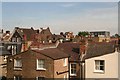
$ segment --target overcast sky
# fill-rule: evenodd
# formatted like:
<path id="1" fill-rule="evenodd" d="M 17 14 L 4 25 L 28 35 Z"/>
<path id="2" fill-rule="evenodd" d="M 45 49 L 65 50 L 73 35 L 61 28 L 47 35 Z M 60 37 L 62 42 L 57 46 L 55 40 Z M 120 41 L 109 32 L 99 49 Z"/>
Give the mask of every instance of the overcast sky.
<path id="1" fill-rule="evenodd" d="M 116 2 L 3 2 L 2 5 L 2 28 L 6 30 L 13 30 L 15 26 L 24 27 L 33 27 L 36 29 L 41 27 L 45 28 L 49 26 L 53 34 L 54 33 L 58 33 L 62 31 L 71 31 L 75 33 L 73 34 L 77 34 L 79 30 L 80 31 L 96 31 L 106 30 L 111 32 L 111 34 L 119 33 L 118 32 L 118 3 Z"/>

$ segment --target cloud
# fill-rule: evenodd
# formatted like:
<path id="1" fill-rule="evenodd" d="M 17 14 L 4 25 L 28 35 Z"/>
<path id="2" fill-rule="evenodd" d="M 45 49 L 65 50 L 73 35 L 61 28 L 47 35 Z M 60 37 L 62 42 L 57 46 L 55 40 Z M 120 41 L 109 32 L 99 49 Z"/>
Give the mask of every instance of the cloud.
<path id="1" fill-rule="evenodd" d="M 65 3 L 67 4 L 62 4 L 59 6 L 67 8 L 72 7 L 77 5 L 73 3 Z"/>

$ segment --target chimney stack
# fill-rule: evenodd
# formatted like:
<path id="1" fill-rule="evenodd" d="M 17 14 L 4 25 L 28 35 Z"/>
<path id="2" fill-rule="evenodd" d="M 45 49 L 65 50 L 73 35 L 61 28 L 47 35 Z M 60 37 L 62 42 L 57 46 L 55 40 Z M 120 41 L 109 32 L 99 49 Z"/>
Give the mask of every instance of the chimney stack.
<path id="1" fill-rule="evenodd" d="M 37 33 L 39 34 L 39 29 L 37 29 Z"/>
<path id="2" fill-rule="evenodd" d="M 3 33 L 3 28 L 1 32 Z"/>
<path id="3" fill-rule="evenodd" d="M 34 30 L 32 26 L 31 28 L 33 30 Z"/>
<path id="4" fill-rule="evenodd" d="M 10 31 L 6 31 L 6 34 L 10 34 Z"/>
<path id="5" fill-rule="evenodd" d="M 10 35 L 10 31 L 6 31 L 6 35 L 9 36 Z"/>

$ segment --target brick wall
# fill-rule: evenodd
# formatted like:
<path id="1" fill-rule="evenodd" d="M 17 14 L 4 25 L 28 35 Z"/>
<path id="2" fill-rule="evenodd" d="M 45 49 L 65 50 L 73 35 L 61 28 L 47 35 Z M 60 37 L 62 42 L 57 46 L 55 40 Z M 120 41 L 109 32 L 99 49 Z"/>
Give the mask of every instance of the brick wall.
<path id="1" fill-rule="evenodd" d="M 69 68 L 68 70 L 68 58 L 63 58 L 64 59 L 54 60 L 54 78 L 68 78 L 69 72 L 68 73 Z M 66 63 L 67 65 L 64 65 L 64 60 L 66 59 Z M 57 75 L 57 73 L 58 73 L 58 74 Z"/>
<path id="2" fill-rule="evenodd" d="M 21 75 L 23 79 L 24 78 L 33 78 L 40 77 L 53 78 L 53 60 L 50 58 L 35 52 L 31 51 L 26 51 L 28 52 L 21 53 L 18 55 L 12 56 L 8 58 L 8 64 L 6 65 L 8 65 L 7 69 L 8 73 L 7 74 L 7 78 L 12 78 L 16 75 Z M 36 62 L 37 59 L 45 59 L 45 66 L 46 70 L 42 71 L 40 70 L 36 70 L 37 63 Z M 22 70 L 18 71 L 19 70 L 14 70 L 14 66 L 13 68 L 14 64 L 14 60 L 12 60 L 16 58 L 21 58 L 22 62 Z"/>

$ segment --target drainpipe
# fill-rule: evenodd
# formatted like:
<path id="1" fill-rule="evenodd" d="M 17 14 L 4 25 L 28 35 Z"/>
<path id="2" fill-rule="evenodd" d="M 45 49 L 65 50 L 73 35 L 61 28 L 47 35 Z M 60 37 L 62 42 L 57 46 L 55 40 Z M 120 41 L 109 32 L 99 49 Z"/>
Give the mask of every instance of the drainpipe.
<path id="1" fill-rule="evenodd" d="M 83 80 L 83 67 L 81 62 L 80 61 L 81 73 L 81 79 L 79 80 Z"/>
<path id="2" fill-rule="evenodd" d="M 68 58 L 68 73 L 69 77 L 68 80 L 70 80 L 70 55 Z"/>

